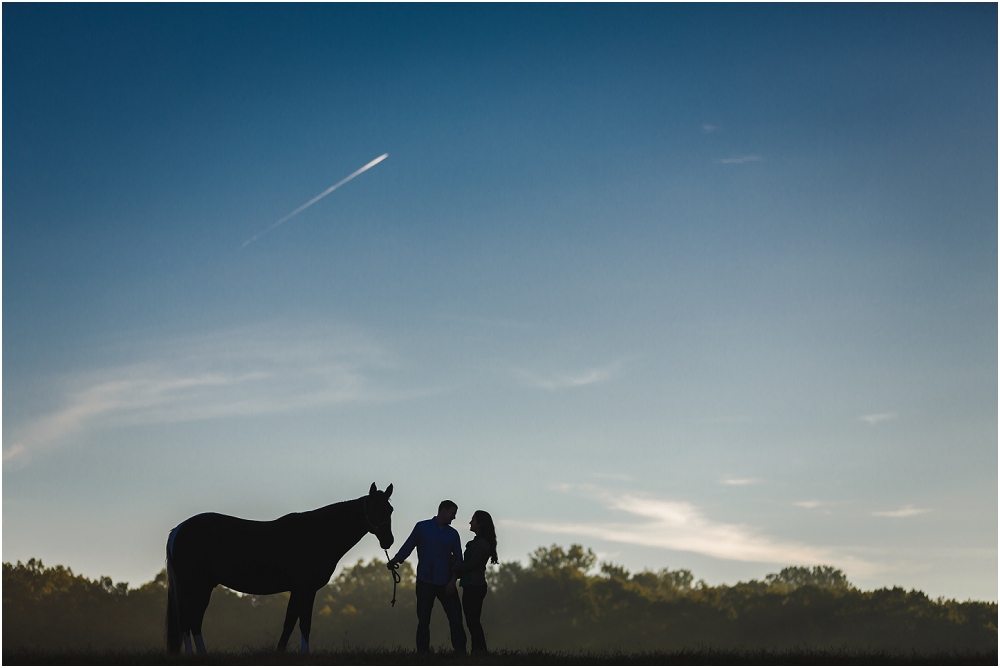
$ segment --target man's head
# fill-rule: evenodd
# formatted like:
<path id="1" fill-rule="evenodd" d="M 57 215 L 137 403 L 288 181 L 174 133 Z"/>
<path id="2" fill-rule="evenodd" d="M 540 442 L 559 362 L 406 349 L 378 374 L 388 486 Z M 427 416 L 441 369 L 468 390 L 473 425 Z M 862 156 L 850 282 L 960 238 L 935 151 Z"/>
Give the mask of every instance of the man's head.
<path id="1" fill-rule="evenodd" d="M 454 502 L 450 500 L 444 500 L 439 504 L 438 513 L 435 519 L 440 526 L 450 525 L 455 518 L 458 510 L 458 505 Z"/>

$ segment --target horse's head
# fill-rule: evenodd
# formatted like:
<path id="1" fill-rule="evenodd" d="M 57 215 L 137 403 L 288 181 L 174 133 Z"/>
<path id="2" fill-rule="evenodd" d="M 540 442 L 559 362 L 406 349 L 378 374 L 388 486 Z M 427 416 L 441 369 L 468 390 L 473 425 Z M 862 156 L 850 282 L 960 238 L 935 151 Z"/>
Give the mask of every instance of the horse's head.
<path id="1" fill-rule="evenodd" d="M 389 501 L 394 486 L 390 483 L 383 492 L 378 490 L 375 483 L 373 482 L 364 503 L 365 518 L 369 532 L 374 534 L 378 538 L 381 548 L 386 549 L 392 546 L 394 540 L 391 528 L 391 516 L 393 509 Z"/>

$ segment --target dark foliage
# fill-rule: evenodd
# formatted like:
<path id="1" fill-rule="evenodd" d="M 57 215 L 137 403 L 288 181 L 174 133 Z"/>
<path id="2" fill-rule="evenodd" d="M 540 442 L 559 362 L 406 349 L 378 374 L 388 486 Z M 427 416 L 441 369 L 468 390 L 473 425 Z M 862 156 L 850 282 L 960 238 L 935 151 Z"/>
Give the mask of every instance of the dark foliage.
<path id="1" fill-rule="evenodd" d="M 619 565 L 598 563 L 593 551 L 574 544 L 568 550 L 555 545 L 532 552 L 527 566 L 511 561 L 492 567 L 487 575 L 492 587 L 482 615 L 491 648 L 538 651 L 573 652 L 576 659 L 617 651 L 633 658 L 659 652 L 657 662 L 678 663 L 678 652 L 733 653 L 734 662 L 721 658 L 716 663 L 756 663 L 735 658 L 769 652 L 769 664 L 800 651 L 835 652 L 835 656 L 909 656 L 959 652 L 948 663 L 969 663 L 960 657 L 997 655 L 997 603 L 929 599 L 924 593 L 896 588 L 863 592 L 851 586 L 842 572 L 831 567 L 790 567 L 759 581 L 710 588 L 686 570 L 631 573 Z M 3 564 L 3 617 L 4 663 L 17 651 L 26 664 L 31 652 L 79 651 L 116 652 L 161 650 L 166 597 L 165 572 L 135 590 L 106 578 L 91 581 L 62 566 L 48 568 L 33 559 L 26 564 Z M 312 642 L 315 650 L 389 649 L 413 647 L 416 621 L 413 568 L 403 563 L 396 607 L 389 607 L 393 584 L 383 562 L 375 560 L 347 567 L 316 597 Z M 206 617 L 204 634 L 211 650 L 241 651 L 273 645 L 280 630 L 288 595 L 245 596 L 217 587 Z M 448 636 L 443 612 L 438 608 L 432 620 L 432 639 L 443 646 Z M 826 662 L 857 663 L 828 656 Z M 380 659 L 359 659 L 358 663 L 381 663 Z M 646 663 L 625 659 L 611 663 Z"/>

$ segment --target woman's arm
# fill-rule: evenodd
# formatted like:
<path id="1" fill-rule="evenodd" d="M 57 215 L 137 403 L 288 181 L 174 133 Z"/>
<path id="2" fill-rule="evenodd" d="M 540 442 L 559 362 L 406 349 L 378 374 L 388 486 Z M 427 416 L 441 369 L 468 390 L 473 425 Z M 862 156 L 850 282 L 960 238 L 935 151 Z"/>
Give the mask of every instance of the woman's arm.
<path id="1" fill-rule="evenodd" d="M 457 565 L 453 567 L 452 572 L 457 575 L 462 575 L 471 571 L 477 570 L 486 566 L 492 551 L 487 540 L 479 539 L 474 542 L 471 546 L 468 555 L 463 564 Z"/>

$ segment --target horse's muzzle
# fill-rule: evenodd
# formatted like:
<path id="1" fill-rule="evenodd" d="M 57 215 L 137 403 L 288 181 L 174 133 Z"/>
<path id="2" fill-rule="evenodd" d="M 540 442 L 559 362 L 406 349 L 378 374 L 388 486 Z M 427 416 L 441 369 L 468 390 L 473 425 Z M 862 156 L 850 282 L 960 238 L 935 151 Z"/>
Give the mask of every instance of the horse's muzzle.
<path id="1" fill-rule="evenodd" d="M 394 541 L 393 535 L 390 531 L 385 533 L 377 535 L 380 545 L 382 549 L 387 549 L 393 545 Z"/>

